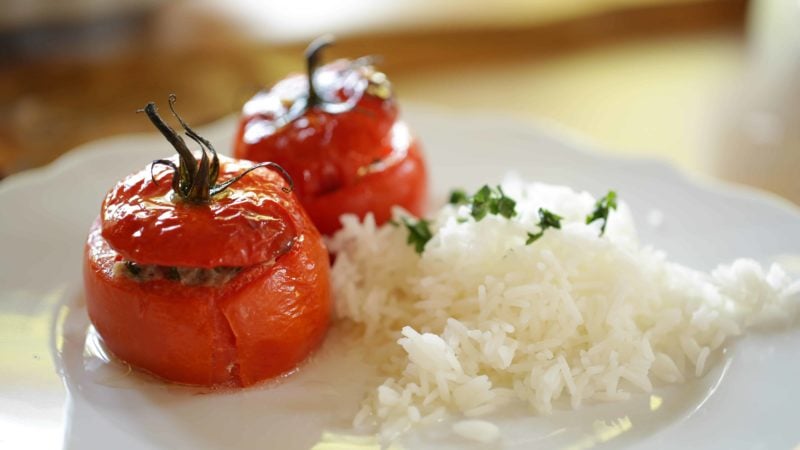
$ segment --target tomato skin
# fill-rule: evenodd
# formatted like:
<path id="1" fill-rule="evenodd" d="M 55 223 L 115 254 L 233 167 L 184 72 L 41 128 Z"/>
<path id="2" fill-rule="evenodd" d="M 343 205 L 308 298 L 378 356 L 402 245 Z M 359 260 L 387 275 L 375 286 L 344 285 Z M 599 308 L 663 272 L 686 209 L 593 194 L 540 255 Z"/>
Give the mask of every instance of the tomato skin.
<path id="1" fill-rule="evenodd" d="M 416 216 L 422 216 L 425 211 L 427 199 L 427 178 L 424 162 L 416 143 L 412 143 L 404 159 L 383 171 L 366 175 L 361 182 L 319 196 L 307 198 L 304 204 L 311 218 L 321 233 L 331 235 L 341 227 L 340 216 L 347 213 L 355 214 L 362 219 L 368 213 L 373 213 L 377 224 L 383 224 L 392 218 L 391 208 L 397 204 Z"/>
<path id="2" fill-rule="evenodd" d="M 240 381 L 245 386 L 291 371 L 321 344 L 328 326 L 331 313 L 331 298 L 329 280 L 329 260 L 327 249 L 316 239 L 317 243 L 300 242 L 300 251 L 293 251 L 281 257 L 280 264 L 272 267 L 267 276 L 261 277 L 246 286 L 239 296 L 222 300 L 221 309 L 235 337 Z M 264 293 L 268 293 L 268 299 L 264 298 Z"/>
<path id="3" fill-rule="evenodd" d="M 153 226 L 151 219 L 166 214 L 185 219 L 163 233 L 174 239 L 183 239 L 184 244 L 156 246 L 144 238 L 156 235 L 155 243 L 164 237 L 156 233 L 128 239 L 117 229 L 112 234 L 128 253 L 120 252 L 106 237 L 105 210 L 91 227 L 84 252 L 83 268 L 86 303 L 90 319 L 112 353 L 132 365 L 164 379 L 184 384 L 210 386 L 247 386 L 291 371 L 321 344 L 329 324 L 331 307 L 329 256 L 320 235 L 293 195 L 279 190 L 285 184 L 272 172 L 259 168 L 232 186 L 220 205 L 187 205 L 165 202 L 157 216 L 146 210 L 140 217 L 129 220 L 139 226 Z M 250 261 L 230 280 L 220 285 L 188 285 L 165 279 L 137 281 L 124 274 L 115 274 L 114 265 L 129 260 L 132 248 L 136 248 L 137 263 L 166 265 L 177 249 L 191 255 L 177 254 L 181 261 L 199 262 L 232 261 L 217 251 L 239 253 L 233 261 Z M 138 205 L 152 193 L 153 183 L 140 183 L 140 172 L 122 181 L 137 195 L 128 197 L 129 204 Z M 237 235 L 228 240 L 218 237 L 219 230 L 202 221 L 219 211 L 234 224 Z M 229 175 L 251 162 L 235 162 L 225 159 L 221 171 Z M 252 248 L 246 247 L 254 236 L 278 237 L 277 243 L 257 241 Z M 126 205 L 122 195 L 115 197 L 111 195 L 118 204 Z M 288 247 L 282 240 L 287 232 L 291 232 Z M 213 237 L 223 241 L 204 244 Z M 156 255 L 146 255 L 143 249 L 150 249 Z M 160 181 L 158 189 L 170 184 Z M 114 217 L 124 223 L 126 217 Z M 286 223 L 277 224 L 277 216 Z M 143 211 L 132 206 L 131 211 Z"/>
<path id="4" fill-rule="evenodd" d="M 120 257 L 102 238 L 97 221 L 92 228 L 85 250 L 84 265 L 84 280 L 87 308 L 92 322 L 111 352 L 126 362 L 162 378 L 184 384 L 212 386 L 216 385 L 247 386 L 292 370 L 320 345 L 328 326 L 331 308 L 328 254 L 315 229 L 308 229 L 291 250 L 272 264 L 266 263 L 246 268 L 222 287 L 188 286 L 169 280 L 141 282 L 113 274 L 112 266 Z"/>
<path id="5" fill-rule="evenodd" d="M 209 204 L 194 204 L 176 199 L 171 190 L 172 173 L 164 170 L 156 172 L 154 181 L 148 168 L 127 177 L 115 185 L 105 198 L 102 208 L 102 234 L 112 247 L 125 258 L 141 264 L 210 268 L 220 266 L 247 266 L 270 260 L 284 251 L 297 231 L 290 212 L 297 207 L 293 196 L 280 190 L 287 184 L 277 172 L 263 167 L 250 173 L 228 189 L 214 197 Z M 237 161 L 221 156 L 219 183 L 235 176 L 254 165 L 251 161 Z"/>
<path id="6" fill-rule="evenodd" d="M 299 199 L 323 234 L 331 234 L 340 228 L 339 215 L 353 212 L 361 217 L 373 211 L 379 224 L 389 219 L 393 205 L 398 205 L 416 215 L 422 215 L 427 201 L 427 172 L 419 144 L 403 121 L 399 120 L 396 102 L 392 97 L 382 98 L 369 93 L 367 81 L 345 61 L 338 61 L 318 69 L 316 78 L 328 80 L 329 97 L 354 100 L 354 107 L 346 111 L 333 113 L 319 107 L 312 107 L 286 123 L 292 112 L 292 106 L 307 95 L 307 77 L 300 75 L 292 76 L 276 84 L 271 90 L 259 93 L 244 106 L 234 146 L 234 156 L 257 161 L 273 161 L 285 168 L 294 178 Z"/>
<path id="7" fill-rule="evenodd" d="M 224 325 L 224 320 L 217 305 L 217 294 L 209 289 L 194 287 L 184 288 L 177 283 L 165 280 L 142 283 L 113 274 L 112 266 L 119 258 L 100 234 L 98 221 L 93 226 L 85 249 L 84 266 L 84 282 L 87 308 L 90 319 L 110 351 L 128 363 L 166 379 L 186 384 L 207 385 L 235 384 L 226 367 L 233 359 L 235 351 L 232 333 Z"/>

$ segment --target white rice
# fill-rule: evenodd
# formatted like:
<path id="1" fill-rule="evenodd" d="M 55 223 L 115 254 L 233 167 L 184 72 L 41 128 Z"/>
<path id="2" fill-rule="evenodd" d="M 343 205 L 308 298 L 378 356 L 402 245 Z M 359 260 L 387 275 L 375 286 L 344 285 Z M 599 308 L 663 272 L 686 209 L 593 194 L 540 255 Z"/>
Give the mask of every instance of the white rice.
<path id="1" fill-rule="evenodd" d="M 498 439 L 499 435 L 499 431 L 498 427 L 490 422 L 479 420 L 464 420 L 453 424 L 452 429 L 454 433 L 468 439 L 484 443 L 490 443 Z"/>
<path id="2" fill-rule="evenodd" d="M 464 206 L 445 205 L 432 219 L 433 236 L 420 256 L 406 242 L 408 234 L 404 226 L 376 226 L 372 218 L 343 217 L 344 228 L 329 241 L 329 248 L 337 254 L 332 273 L 337 316 L 363 326 L 363 337 L 373 350 L 369 356 L 384 379 L 365 400 L 354 425 L 378 425 L 385 434 L 397 433 L 416 423 L 432 423 L 450 413 L 472 418 L 488 414 L 509 401 L 522 400 L 544 415 L 552 411 L 554 400 L 566 397 L 574 409 L 588 402 L 625 400 L 634 392 L 649 392 L 657 383 L 676 383 L 704 374 L 727 339 L 754 325 L 793 321 L 800 302 L 800 286 L 775 264 L 766 270 L 753 260 L 740 259 L 706 274 L 666 261 L 662 252 L 638 244 L 633 220 L 624 202 L 611 216 L 604 237 L 599 237 L 599 223 L 584 224 L 596 201 L 589 193 L 579 193 L 565 187 L 511 182 L 503 185 L 506 194 L 517 200 L 517 217 L 511 219 L 490 215 L 475 223 Z M 454 425 L 455 433 L 484 442 L 495 440 L 496 426 L 471 420 Z M 526 246 L 527 232 L 537 232 L 539 206 L 563 216 L 562 229 L 547 229 L 539 240 Z"/>

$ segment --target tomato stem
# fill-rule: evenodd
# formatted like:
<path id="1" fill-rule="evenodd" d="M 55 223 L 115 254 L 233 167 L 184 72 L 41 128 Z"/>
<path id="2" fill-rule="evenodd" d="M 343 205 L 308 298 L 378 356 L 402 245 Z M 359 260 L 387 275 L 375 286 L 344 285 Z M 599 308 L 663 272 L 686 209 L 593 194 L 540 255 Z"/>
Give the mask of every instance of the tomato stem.
<path id="1" fill-rule="evenodd" d="M 193 203 L 206 204 L 210 202 L 213 196 L 223 191 L 252 171 L 262 167 L 267 167 L 278 171 L 287 182 L 289 187 L 282 187 L 283 191 L 289 193 L 294 189 L 294 182 L 286 170 L 278 164 L 271 162 L 260 163 L 217 185 L 220 166 L 219 157 L 211 142 L 199 135 L 185 123 L 175 110 L 174 105 L 176 97 L 173 93 L 169 95 L 169 105 L 172 112 L 181 125 L 186 135 L 199 145 L 201 153 L 201 157 L 199 161 L 189 149 L 182 137 L 161 118 L 157 111 L 157 105 L 153 102 L 148 103 L 143 110 L 151 121 L 161 133 L 173 146 L 179 155 L 178 164 L 168 159 L 159 159 L 152 162 L 151 167 L 151 179 L 158 184 L 152 169 L 159 164 L 173 170 L 172 188 L 176 195 L 182 200 Z M 210 159 L 208 153 L 212 153 Z"/>
<path id="2" fill-rule="evenodd" d="M 197 134 L 177 113 L 174 107 L 177 97 L 175 94 L 170 94 L 168 100 L 170 109 L 173 115 L 179 122 L 185 131 L 186 134 L 198 144 L 201 148 L 205 147 L 211 152 L 212 156 L 211 167 L 211 171 L 209 175 L 209 178 L 212 182 L 217 179 L 218 175 L 219 163 L 218 155 L 211 142 Z"/>
<path id="3" fill-rule="evenodd" d="M 334 37 L 328 34 L 319 37 L 315 39 L 310 43 L 305 52 L 309 92 L 306 108 L 309 108 L 321 105 L 324 101 L 315 85 L 314 75 L 319 65 L 321 57 L 321 51 L 335 42 Z"/>
<path id="4" fill-rule="evenodd" d="M 197 160 L 187 146 L 185 142 L 159 115 L 157 111 L 157 107 L 154 102 L 150 102 L 145 106 L 144 111 L 152 122 L 161 133 L 175 149 L 178 153 L 180 157 L 179 171 L 180 175 L 179 181 L 181 184 L 180 192 L 186 189 L 193 184 L 194 171 L 189 169 L 197 166 Z"/>

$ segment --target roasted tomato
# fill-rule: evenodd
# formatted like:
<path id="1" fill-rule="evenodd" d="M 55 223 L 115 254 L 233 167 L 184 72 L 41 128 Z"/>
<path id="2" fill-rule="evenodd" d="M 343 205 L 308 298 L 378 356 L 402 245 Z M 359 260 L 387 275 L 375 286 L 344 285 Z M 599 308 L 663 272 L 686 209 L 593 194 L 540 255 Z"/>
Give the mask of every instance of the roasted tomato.
<path id="1" fill-rule="evenodd" d="M 259 164 L 217 156 L 212 146 L 181 121 L 187 135 L 200 144 L 202 155 L 197 159 L 182 140 L 158 115 L 152 102 L 144 111 L 178 151 L 179 157 L 160 160 L 117 183 L 105 198 L 100 215 L 91 228 L 85 249 L 84 276 L 86 299 L 90 319 L 112 353 L 132 365 L 163 378 L 184 384 L 246 386 L 292 370 L 321 343 L 328 325 L 331 305 L 328 256 L 319 234 L 291 191 L 291 178 L 274 163 Z"/>
<path id="2" fill-rule="evenodd" d="M 418 142 L 404 122 L 398 119 L 398 110 L 388 79 L 364 58 L 352 61 L 342 59 L 317 69 L 320 51 L 332 42 L 328 37 L 313 42 L 306 51 L 307 74 L 291 76 L 279 82 L 269 90 L 260 92 L 245 104 L 235 144 L 234 156 L 257 161 L 273 161 L 281 165 L 295 178 L 297 195 L 322 234 L 329 234 L 340 228 L 339 217 L 346 213 L 354 213 L 362 217 L 369 212 L 373 212 L 379 224 L 391 219 L 391 206 L 398 205 L 417 215 L 422 215 L 427 200 L 427 184 L 426 169 Z"/>

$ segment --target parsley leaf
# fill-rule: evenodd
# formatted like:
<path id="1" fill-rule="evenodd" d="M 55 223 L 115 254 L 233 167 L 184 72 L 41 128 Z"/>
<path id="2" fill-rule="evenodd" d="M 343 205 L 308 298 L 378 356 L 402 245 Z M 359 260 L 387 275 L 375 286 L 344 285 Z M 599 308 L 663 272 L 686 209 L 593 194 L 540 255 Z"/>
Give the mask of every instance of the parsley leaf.
<path id="1" fill-rule="evenodd" d="M 451 192 L 450 196 L 449 203 L 455 205 L 468 203 L 469 199 L 465 191 L 460 189 L 456 189 Z"/>
<path id="2" fill-rule="evenodd" d="M 491 189 L 488 185 L 484 185 L 472 198 L 472 210 L 471 214 L 476 221 L 480 221 L 488 214 L 491 207 L 492 193 Z"/>
<path id="3" fill-rule="evenodd" d="M 495 214 L 498 214 L 506 218 L 510 218 L 516 215 L 515 207 L 516 205 L 516 201 L 509 197 L 507 197 L 500 186 L 498 186 L 497 189 L 500 195 L 495 204 L 495 210 L 491 211 Z"/>
<path id="4" fill-rule="evenodd" d="M 562 217 L 555 214 L 543 208 L 539 208 L 538 212 L 539 216 L 539 225 L 540 231 L 536 233 L 527 233 L 528 238 L 526 241 L 526 246 L 536 241 L 543 235 L 545 230 L 549 228 L 553 228 L 560 229 Z"/>
<path id="5" fill-rule="evenodd" d="M 510 218 L 516 216 L 515 205 L 516 207 L 516 201 L 509 197 L 507 197 L 499 185 L 494 189 L 487 185 L 483 185 L 474 195 L 469 196 L 462 190 L 455 190 L 451 192 L 449 203 L 456 205 L 462 204 L 470 206 L 471 214 L 476 221 L 480 221 L 489 214 L 500 215 L 506 218 Z"/>
<path id="6" fill-rule="evenodd" d="M 407 243 L 413 245 L 415 250 L 418 254 L 422 253 L 426 244 L 433 236 L 429 228 L 430 222 L 424 219 L 420 219 L 415 223 L 410 222 L 407 218 L 402 218 L 403 222 L 409 233 L 407 240 Z"/>
<path id="7" fill-rule="evenodd" d="M 600 236 L 604 235 L 610 211 L 617 209 L 617 196 L 614 190 L 608 192 L 605 196 L 597 200 L 594 211 L 586 217 L 586 224 L 589 224 L 597 220 L 603 220 L 601 227 Z"/>

